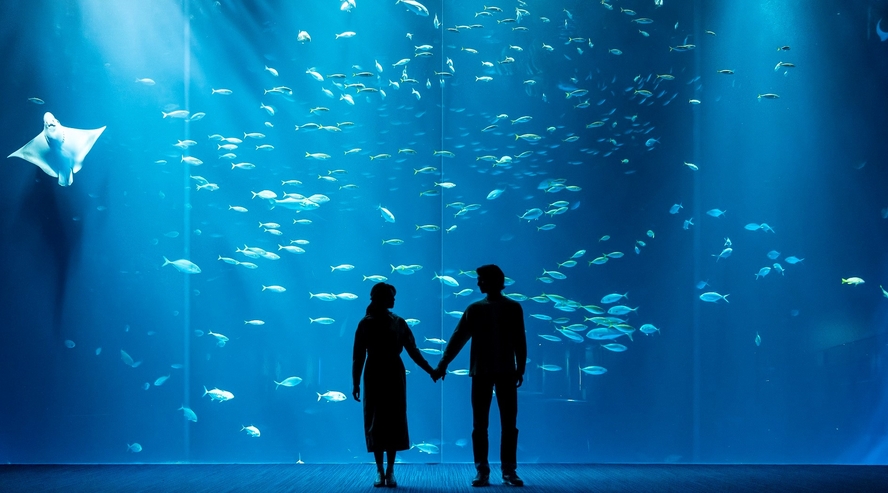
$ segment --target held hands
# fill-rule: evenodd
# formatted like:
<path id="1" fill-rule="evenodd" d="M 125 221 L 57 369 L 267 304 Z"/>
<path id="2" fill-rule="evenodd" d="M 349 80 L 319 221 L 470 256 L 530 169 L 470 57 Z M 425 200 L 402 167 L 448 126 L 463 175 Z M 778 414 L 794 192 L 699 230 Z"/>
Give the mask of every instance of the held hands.
<path id="1" fill-rule="evenodd" d="M 360 386 L 354 386 L 353 389 L 352 393 L 353 397 L 357 402 L 361 402 L 360 397 Z"/>
<path id="2" fill-rule="evenodd" d="M 438 379 L 443 379 L 446 375 L 446 369 L 438 367 L 431 370 L 429 373 L 434 382 L 437 382 Z"/>

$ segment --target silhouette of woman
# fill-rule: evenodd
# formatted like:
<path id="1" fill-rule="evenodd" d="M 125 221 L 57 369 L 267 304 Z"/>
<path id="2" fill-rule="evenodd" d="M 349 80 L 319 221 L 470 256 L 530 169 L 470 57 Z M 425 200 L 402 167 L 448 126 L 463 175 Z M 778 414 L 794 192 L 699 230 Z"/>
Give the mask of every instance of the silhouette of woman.
<path id="1" fill-rule="evenodd" d="M 371 301 L 367 308 L 365 317 L 360 321 L 355 334 L 353 354 L 353 398 L 360 403 L 360 378 L 363 370 L 365 391 L 363 405 L 364 429 L 368 453 L 373 452 L 378 471 L 374 486 L 398 486 L 393 471 L 396 451 L 410 449 L 407 420 L 405 368 L 400 356 L 402 349 L 406 349 L 411 359 L 431 376 L 433 369 L 417 348 L 413 334 L 404 319 L 390 312 L 394 305 L 396 291 L 393 285 L 378 283 L 370 290 Z M 383 452 L 387 453 L 387 467 L 383 470 Z"/>

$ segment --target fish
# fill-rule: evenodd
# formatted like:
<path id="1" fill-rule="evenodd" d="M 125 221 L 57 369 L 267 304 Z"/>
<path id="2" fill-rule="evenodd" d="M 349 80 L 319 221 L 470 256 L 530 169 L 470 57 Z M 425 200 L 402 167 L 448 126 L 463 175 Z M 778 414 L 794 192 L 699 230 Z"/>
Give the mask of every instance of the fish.
<path id="1" fill-rule="evenodd" d="M 606 304 L 613 303 L 619 301 L 624 298 L 628 299 L 628 292 L 623 294 L 613 293 L 615 294 L 609 294 L 605 296 L 601 299 L 601 303 Z"/>
<path id="2" fill-rule="evenodd" d="M 624 305 L 616 305 L 607 310 L 607 314 L 620 316 L 621 315 L 626 315 L 632 312 L 637 313 L 638 307 L 634 308 L 629 307 Z"/>
<path id="3" fill-rule="evenodd" d="M 443 284 L 453 287 L 459 287 L 459 284 L 457 280 L 450 276 L 440 276 L 435 273 L 433 279 L 434 280 L 439 280 Z"/>
<path id="4" fill-rule="evenodd" d="M 120 351 L 121 355 L 121 359 L 124 363 L 125 364 L 134 368 L 138 366 L 141 362 L 138 363 L 134 362 L 133 358 L 126 352 L 126 351 L 122 350 Z"/>
<path id="5" fill-rule="evenodd" d="M 167 118 L 168 117 L 178 119 L 185 119 L 189 117 L 190 113 L 188 110 L 176 110 L 169 112 L 162 112 L 163 118 Z"/>
<path id="6" fill-rule="evenodd" d="M 660 329 L 651 324 L 643 324 L 639 329 L 639 331 L 647 335 L 653 334 L 654 332 L 658 332 Z"/>
<path id="7" fill-rule="evenodd" d="M 842 284 L 857 285 L 864 284 L 865 282 L 862 278 L 858 277 L 850 277 L 846 279 L 842 277 Z"/>
<path id="8" fill-rule="evenodd" d="M 85 158 L 106 128 L 105 126 L 95 129 L 87 130 L 65 127 L 49 112 L 45 112 L 43 119 L 43 130 L 36 137 L 16 151 L 9 155 L 8 158 L 17 157 L 35 165 L 48 175 L 58 179 L 58 184 L 63 187 L 70 186 L 73 182 L 73 175 L 81 170 Z"/>
<path id="9" fill-rule="evenodd" d="M 544 371 L 550 372 L 554 372 L 561 371 L 562 367 L 552 364 L 545 364 L 541 365 L 536 366 Z"/>
<path id="10" fill-rule="evenodd" d="M 260 433 L 259 429 L 254 426 L 250 425 L 251 426 L 242 426 L 242 429 L 239 431 L 246 431 L 249 436 L 252 437 L 256 438 L 260 437 Z"/>
<path id="11" fill-rule="evenodd" d="M 606 368 L 599 366 L 585 366 L 587 367 L 580 368 L 582 372 L 591 375 L 602 375 L 607 372 Z"/>
<path id="12" fill-rule="evenodd" d="M 276 385 L 276 389 L 281 386 L 288 387 L 293 387 L 301 383 L 303 379 L 297 376 L 292 376 L 285 379 L 280 382 L 274 381 Z"/>
<path id="13" fill-rule="evenodd" d="M 387 222 L 391 223 L 395 223 L 395 216 L 386 208 L 379 205 L 377 208 L 380 212 L 382 218 Z"/>
<path id="14" fill-rule="evenodd" d="M 728 247 L 729 248 L 724 248 L 724 249 L 721 253 L 717 255 L 713 254 L 712 256 L 716 256 L 717 258 L 716 262 L 722 258 L 726 258 L 730 256 L 732 254 L 733 250 L 732 248 Z"/>
<path id="15" fill-rule="evenodd" d="M 143 450 L 142 446 L 138 443 L 135 443 L 131 444 L 127 444 L 127 451 L 135 453 L 141 452 Z"/>
<path id="16" fill-rule="evenodd" d="M 603 344 L 600 346 L 610 351 L 617 352 L 623 352 L 627 350 L 627 347 L 624 345 L 616 343 L 611 343 L 607 344 Z"/>
<path id="17" fill-rule="evenodd" d="M 493 200 L 499 197 L 504 193 L 505 189 L 495 189 L 490 192 L 489 192 L 487 196 L 487 200 Z"/>
<path id="18" fill-rule="evenodd" d="M 428 9 L 420 3 L 414 0 L 396 0 L 396 4 L 402 4 L 410 11 L 420 16 L 428 17 L 429 13 Z"/>
<path id="19" fill-rule="evenodd" d="M 196 413 L 193 410 L 182 405 L 178 410 L 184 411 L 183 412 L 183 417 L 187 420 L 194 422 L 197 422 L 198 420 Z"/>
<path id="20" fill-rule="evenodd" d="M 433 444 L 429 443 L 422 443 L 416 444 L 411 446 L 411 448 L 415 448 L 419 449 L 421 453 L 438 454 L 440 451 L 439 447 Z"/>
<path id="21" fill-rule="evenodd" d="M 230 400 L 234 398 L 234 394 L 228 391 L 215 388 L 211 390 L 207 390 L 206 386 L 204 386 L 204 393 L 201 397 L 209 395 L 212 402 L 213 401 L 217 401 L 222 402 Z"/>
<path id="22" fill-rule="evenodd" d="M 329 293 L 323 293 L 315 294 L 310 292 L 310 299 L 314 298 L 318 298 L 322 301 L 334 301 L 338 298 L 335 294 Z"/>
<path id="23" fill-rule="evenodd" d="M 159 386 L 163 384 L 166 380 L 170 378 L 171 375 L 165 375 L 167 376 L 162 376 L 156 379 L 154 383 L 155 386 Z"/>
<path id="24" fill-rule="evenodd" d="M 341 402 L 347 399 L 344 393 L 336 391 L 328 391 L 322 394 L 317 392 L 319 402 L 322 398 L 329 402 Z"/>
<path id="25" fill-rule="evenodd" d="M 724 300 L 728 304 L 727 296 L 730 294 L 722 295 L 716 292 L 707 292 L 700 295 L 700 299 L 703 301 L 716 303 L 720 300 Z"/>
<path id="26" fill-rule="evenodd" d="M 201 269 L 195 264 L 189 260 L 185 259 L 181 259 L 173 261 L 171 261 L 164 256 L 164 262 L 162 266 L 172 265 L 176 269 L 181 272 L 187 274 L 196 274 L 201 273 Z"/>
<path id="27" fill-rule="evenodd" d="M 523 215 L 519 216 L 519 219 L 523 219 L 529 221 L 538 219 L 543 213 L 542 209 L 536 208 L 527 210 Z"/>

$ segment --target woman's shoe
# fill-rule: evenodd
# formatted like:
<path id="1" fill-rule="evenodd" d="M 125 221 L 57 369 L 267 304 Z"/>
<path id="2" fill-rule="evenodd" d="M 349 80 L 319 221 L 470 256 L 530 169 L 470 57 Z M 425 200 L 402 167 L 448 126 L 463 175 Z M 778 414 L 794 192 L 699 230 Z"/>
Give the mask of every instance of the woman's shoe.
<path id="1" fill-rule="evenodd" d="M 382 471 L 378 471 L 377 474 L 376 480 L 374 482 L 374 487 L 381 487 L 386 486 L 386 481 Z"/>
<path id="2" fill-rule="evenodd" d="M 393 472 L 387 472 L 384 479 L 386 487 L 390 487 L 392 488 L 397 487 L 397 482 L 396 480 Z"/>

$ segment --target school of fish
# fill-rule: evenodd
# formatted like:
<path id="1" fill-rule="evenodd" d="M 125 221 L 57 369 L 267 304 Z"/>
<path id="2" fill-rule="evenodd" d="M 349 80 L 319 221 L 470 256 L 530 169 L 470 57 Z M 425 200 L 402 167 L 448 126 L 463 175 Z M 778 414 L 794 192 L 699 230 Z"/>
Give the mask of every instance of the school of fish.
<path id="1" fill-rule="evenodd" d="M 456 322 L 465 306 L 481 296 L 473 287 L 475 265 L 443 265 L 443 270 L 412 263 L 409 245 L 432 235 L 459 235 L 463 221 L 514 221 L 514 227 L 539 233 L 572 226 L 568 219 L 596 183 L 568 180 L 539 170 L 551 161 L 547 154 L 570 145 L 573 167 L 595 160 L 636 172 L 626 150 L 649 152 L 661 145 L 656 124 L 644 117 L 648 107 L 673 105 L 674 111 L 690 111 L 706 103 L 698 90 L 707 78 L 735 76 L 728 65 L 713 74 L 698 74 L 676 69 L 690 64 L 684 56 L 718 34 L 707 30 L 703 39 L 694 39 L 656 14 L 663 0 L 609 3 L 602 0 L 595 15 L 612 16 L 613 27 L 658 44 L 672 69 L 629 76 L 596 74 L 587 67 L 598 57 L 629 57 L 628 47 L 596 45 L 596 32 L 584 32 L 584 19 L 565 8 L 518 0 L 499 6 L 467 1 L 443 15 L 414 0 L 400 0 L 373 7 L 406 27 L 401 45 L 389 46 L 379 58 L 361 56 L 344 65 L 330 65 L 338 56 L 311 47 L 321 38 L 333 41 L 342 53 L 363 53 L 357 46 L 372 46 L 376 32 L 355 30 L 334 32 L 320 24 L 293 34 L 296 62 L 276 65 L 255 59 L 259 71 L 250 95 L 226 87 L 208 73 L 209 86 L 197 88 L 223 103 L 226 98 L 258 99 L 254 114 L 242 116 L 243 128 L 235 136 L 213 130 L 232 127 L 210 108 L 165 107 L 156 117 L 173 125 L 187 124 L 192 137 L 169 143 L 180 151 L 178 160 L 157 159 L 158 165 L 190 168 L 195 218 L 203 207 L 219 208 L 244 225 L 234 249 L 180 259 L 174 250 L 158 253 L 157 266 L 170 275 L 208 276 L 205 271 L 256 271 L 248 277 L 233 277 L 261 296 L 303 296 L 317 306 L 315 314 L 301 316 L 306 327 L 336 324 L 343 301 L 367 300 L 370 283 L 396 280 L 393 276 L 422 276 L 444 288 L 443 312 Z M 524 305 L 531 362 L 542 345 L 593 344 L 598 360 L 612 362 L 639 342 L 638 332 L 652 340 L 661 335 L 656 313 L 644 313 L 623 286 L 600 292 L 561 292 L 558 284 L 578 271 L 624 262 L 656 244 L 656 232 L 643 225 L 633 238 L 613 238 L 605 231 L 583 234 L 592 241 L 569 247 L 562 258 L 549 261 L 526 254 L 526 272 L 508 272 L 506 296 Z M 354 244 L 352 254 L 325 272 L 331 286 L 341 282 L 348 287 L 325 292 L 310 288 L 303 280 L 275 276 L 278 265 L 296 260 L 311 262 L 315 224 L 337 218 L 342 208 L 362 208 L 361 223 L 373 225 L 376 236 Z M 510 108 L 463 108 L 458 94 L 490 87 L 544 104 L 545 110 L 526 114 Z M 761 269 L 749 273 L 748 282 L 776 282 L 807 264 L 798 251 L 787 257 L 774 249 L 763 256 Z M 528 373 L 574 371 L 584 378 L 602 378 L 611 368 L 543 359 L 528 365 Z M 558 80 L 543 76 L 533 60 L 557 57 L 576 63 L 575 73 Z M 429 121 L 454 115 L 459 118 L 458 133 L 439 140 L 423 138 Z M 225 407 L 239 389 L 225 390 L 208 381 L 199 396 L 210 402 L 203 412 Z M 329 406 L 348 400 L 343 390 L 322 389 L 299 397 Z M 721 238 L 705 260 L 720 265 L 731 262 L 734 246 L 730 238 Z M 729 294 L 700 280 L 698 302 L 729 305 Z M 707 218 L 678 216 L 671 227 L 688 230 L 701 220 L 720 221 L 730 212 L 717 208 L 706 211 Z M 194 333 L 224 351 L 237 349 L 222 327 Z M 286 375 L 260 383 L 286 393 L 303 382 L 302 377 Z M 775 228 L 757 218 L 736 235 L 777 235 Z M 795 70 L 790 46 L 779 46 L 774 71 Z M 424 354 L 439 356 L 446 339 L 418 335 Z M 508 194 L 527 196 L 528 208 L 505 211 L 497 205 Z M 339 15 L 360 16 L 369 5 L 347 0 L 338 4 Z M 367 245 L 379 246 L 400 260 L 368 262 Z M 469 197 L 460 195 L 462 181 L 484 184 L 489 193 Z M 398 204 L 386 200 L 389 175 L 403 183 Z M 666 164 L 684 173 L 699 173 L 707 164 L 680 162 Z M 568 128 L 553 116 L 568 112 L 585 120 L 583 125 Z M 429 203 L 440 211 L 407 225 L 401 218 L 427 209 Z M 784 96 L 762 90 L 747 95 L 765 105 Z M 377 128 L 376 136 L 356 142 L 348 137 L 358 129 Z M 368 189 L 379 189 L 379 203 L 351 200 Z M 230 431 L 259 439 L 261 431 L 250 423 Z M 449 334 L 432 320 L 424 322 L 422 334 Z M 236 322 L 241 327 L 267 329 L 266 322 L 259 318 Z M 141 76 L 134 83 L 152 91 L 163 83 Z M 665 219 L 681 214 L 682 200 L 661 211 Z M 220 206 L 211 196 L 222 191 L 237 199 Z M 141 364 L 121 349 L 121 361 L 133 369 Z M 182 418 L 197 424 L 197 413 L 182 405 Z M 436 444 L 422 442 L 416 449 L 431 454 L 439 453 Z M 270 163 L 284 154 L 291 165 L 275 170 Z M 849 275 L 841 284 L 860 286 L 865 280 Z M 152 383 L 158 388 L 176 373 L 164 373 Z M 141 444 L 126 444 L 129 453 L 141 452 Z M 445 92 L 454 103 L 440 107 Z M 764 344 L 757 331 L 749 343 Z M 469 371 L 460 368 L 449 373 L 464 377 Z M 410 317 L 407 324 L 415 328 L 421 321 Z"/>

